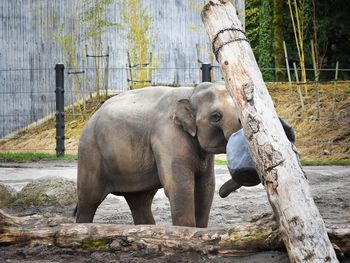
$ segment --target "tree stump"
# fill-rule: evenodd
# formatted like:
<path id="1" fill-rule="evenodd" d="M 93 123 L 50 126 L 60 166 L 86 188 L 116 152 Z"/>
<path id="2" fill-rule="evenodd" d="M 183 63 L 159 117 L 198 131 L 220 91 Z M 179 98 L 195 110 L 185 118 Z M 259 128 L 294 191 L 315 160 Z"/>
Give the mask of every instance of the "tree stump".
<path id="1" fill-rule="evenodd" d="M 248 40 L 246 38 L 233 5 L 228 0 L 213 0 L 204 6 L 201 16 L 213 46 L 213 51 L 221 67 L 227 88 L 240 110 L 240 118 L 244 131 L 257 166 L 257 170 L 267 192 L 268 198 L 276 216 L 289 257 L 292 262 L 338 262 L 333 248 L 327 235 L 326 227 L 312 198 L 307 180 L 301 167 L 295 146 L 288 141 L 274 108 L 273 103 L 264 82 Z"/>

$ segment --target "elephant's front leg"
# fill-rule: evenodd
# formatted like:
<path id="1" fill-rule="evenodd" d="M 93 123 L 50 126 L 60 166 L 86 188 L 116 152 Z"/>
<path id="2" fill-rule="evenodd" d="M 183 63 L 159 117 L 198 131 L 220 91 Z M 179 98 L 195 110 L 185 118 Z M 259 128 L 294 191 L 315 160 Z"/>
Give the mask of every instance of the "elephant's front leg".
<path id="1" fill-rule="evenodd" d="M 165 192 L 169 200 L 171 208 L 171 212 L 173 225 L 185 226 L 196 227 L 195 209 L 194 188 L 195 183 L 194 180 L 194 173 L 191 169 L 184 166 L 180 164 L 179 165 L 173 164 L 170 169 L 166 169 L 161 177 L 163 178 L 162 182 L 164 187 Z"/>
<path id="2" fill-rule="evenodd" d="M 195 209 L 196 227 L 207 227 L 209 218 L 209 215 L 212 203 L 215 190 L 215 183 L 214 170 L 215 169 L 211 168 L 202 174 L 196 176 L 195 181 Z"/>

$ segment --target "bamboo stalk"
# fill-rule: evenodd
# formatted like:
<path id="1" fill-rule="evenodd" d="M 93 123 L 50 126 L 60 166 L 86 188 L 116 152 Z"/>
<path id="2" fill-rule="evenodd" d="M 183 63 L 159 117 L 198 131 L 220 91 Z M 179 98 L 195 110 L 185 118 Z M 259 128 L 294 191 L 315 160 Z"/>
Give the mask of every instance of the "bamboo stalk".
<path id="1" fill-rule="evenodd" d="M 319 77 L 319 73 L 318 66 L 316 62 L 315 49 L 313 40 L 311 40 L 311 49 L 312 57 L 314 72 L 315 79 L 316 85 L 316 95 L 317 113 L 317 120 L 320 116 L 320 92 Z"/>
<path id="2" fill-rule="evenodd" d="M 299 58 L 301 57 L 301 54 L 299 44 L 297 33 L 296 27 L 294 19 L 294 14 L 292 8 L 291 2 L 290 1 L 292 0 L 288 0 L 288 4 L 291 17 L 293 30 L 296 44 L 297 48 L 297 50 Z"/>
<path id="3" fill-rule="evenodd" d="M 306 73 L 305 64 L 304 43 L 304 28 L 303 13 L 303 8 L 302 11 L 302 15 L 301 19 L 302 21 L 300 23 L 300 18 L 297 1 L 295 0 L 293 1 L 294 5 L 294 13 L 292 7 L 291 0 L 288 0 L 288 4 L 292 22 L 293 30 L 299 58 L 300 62 L 301 72 L 302 72 L 301 77 L 301 82 L 306 83 Z M 307 96 L 308 94 L 307 85 L 305 85 L 305 95 Z M 295 17 L 294 19 L 294 15 L 295 13 Z M 299 24 L 302 23 L 302 25 Z"/>
<path id="4" fill-rule="evenodd" d="M 129 89 L 133 89 L 133 84 L 134 84 L 133 82 L 132 67 L 130 55 L 129 50 L 127 53 L 128 66 L 127 69 L 128 67 L 129 77 L 130 77 L 129 80 Z"/>

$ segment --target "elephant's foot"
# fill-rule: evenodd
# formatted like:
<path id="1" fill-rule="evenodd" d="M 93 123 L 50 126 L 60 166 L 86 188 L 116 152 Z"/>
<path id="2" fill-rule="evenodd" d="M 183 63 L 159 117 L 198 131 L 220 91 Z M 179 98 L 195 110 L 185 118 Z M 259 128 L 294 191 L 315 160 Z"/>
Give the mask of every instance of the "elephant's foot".
<path id="1" fill-rule="evenodd" d="M 84 205 L 78 204 L 76 216 L 76 223 L 92 223 L 93 221 L 94 216 L 98 206 Z"/>

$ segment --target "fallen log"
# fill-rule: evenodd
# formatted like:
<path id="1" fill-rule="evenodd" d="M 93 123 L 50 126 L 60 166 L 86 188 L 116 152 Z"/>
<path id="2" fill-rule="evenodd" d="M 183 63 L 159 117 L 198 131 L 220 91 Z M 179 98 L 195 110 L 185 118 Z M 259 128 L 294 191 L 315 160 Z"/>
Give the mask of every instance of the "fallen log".
<path id="1" fill-rule="evenodd" d="M 254 217 L 247 223 L 234 228 L 208 228 L 210 229 L 171 226 L 129 225 L 99 224 L 80 224 L 72 223 L 72 219 L 57 216 L 53 217 L 46 217 L 38 215 L 22 217 L 11 216 L 0 210 L 0 246 L 7 246 L 11 245 L 24 246 L 39 244 L 67 248 L 98 250 L 119 251 L 129 252 L 138 250 L 159 251 L 170 254 L 189 251 L 211 256 L 244 256 L 270 250 L 285 250 L 277 225 L 270 214 L 264 214 Z M 328 230 L 331 238 L 344 254 L 350 254 L 350 227 L 338 227 Z"/>
<path id="2" fill-rule="evenodd" d="M 240 119 L 254 159 L 260 178 L 266 189 L 268 198 L 279 224 L 280 230 L 291 262 L 338 262 L 333 248 L 327 235 L 326 227 L 314 202 L 304 173 L 300 165 L 296 148 L 288 140 L 279 121 L 271 98 L 266 87 L 248 40 L 246 36 L 232 4 L 227 0 L 212 0 L 207 3 L 202 12 L 202 19 L 212 44 L 213 52 L 221 67 L 227 89 L 237 104 L 240 111 Z"/>

